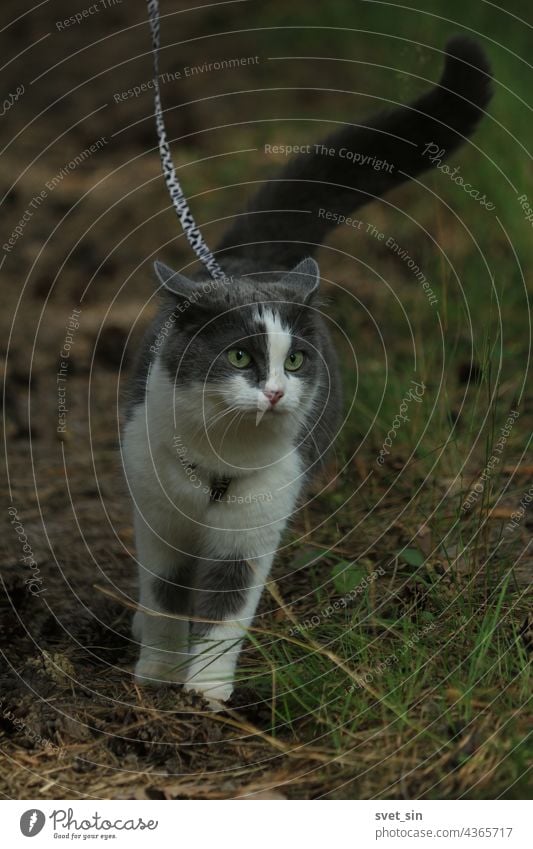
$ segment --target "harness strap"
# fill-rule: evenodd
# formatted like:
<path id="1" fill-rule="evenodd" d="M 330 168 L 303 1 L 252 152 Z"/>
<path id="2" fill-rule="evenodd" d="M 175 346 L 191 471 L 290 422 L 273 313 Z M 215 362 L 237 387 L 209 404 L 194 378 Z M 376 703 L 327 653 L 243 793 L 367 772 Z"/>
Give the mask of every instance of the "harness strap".
<path id="1" fill-rule="evenodd" d="M 211 481 L 210 502 L 221 501 L 223 497 L 226 493 L 231 482 L 231 478 L 226 478 L 226 477 Z"/>
<path id="2" fill-rule="evenodd" d="M 221 478 L 216 478 L 210 481 L 210 502 L 220 502 L 228 489 L 232 479 L 228 477 L 219 477 Z M 188 462 L 185 468 L 193 473 L 197 468 L 197 464 Z"/>

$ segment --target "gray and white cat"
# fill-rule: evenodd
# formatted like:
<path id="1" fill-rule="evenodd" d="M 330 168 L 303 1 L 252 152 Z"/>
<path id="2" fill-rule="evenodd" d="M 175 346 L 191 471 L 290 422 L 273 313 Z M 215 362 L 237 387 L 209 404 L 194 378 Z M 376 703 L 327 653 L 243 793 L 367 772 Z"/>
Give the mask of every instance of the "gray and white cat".
<path id="1" fill-rule="evenodd" d="M 212 704 L 227 701 L 233 690 L 236 664 L 245 631 L 252 621 L 283 532 L 299 504 L 305 484 L 324 459 L 336 436 L 341 418 L 341 392 L 336 357 L 318 295 L 320 273 L 312 255 L 341 217 L 432 166 L 422 148 L 435 142 L 447 157 L 474 129 L 491 97 L 490 68 L 478 44 L 458 36 L 447 44 L 447 59 L 440 84 L 411 104 L 383 114 L 362 126 L 345 126 L 323 141 L 329 153 L 302 154 L 290 162 L 278 178 L 263 185 L 246 213 L 238 217 L 218 248 L 216 256 L 228 279 L 212 281 L 205 271 L 190 279 L 160 263 L 154 265 L 162 296 L 158 315 L 146 337 L 133 374 L 123 434 L 124 468 L 134 503 L 134 521 L 140 585 L 140 607 L 134 618 L 133 633 L 141 648 L 134 675 L 140 683 L 179 682 L 204 694 Z M 340 153 L 343 148 L 360 154 L 357 166 Z M 393 165 L 387 170 L 375 167 L 379 159 Z"/>

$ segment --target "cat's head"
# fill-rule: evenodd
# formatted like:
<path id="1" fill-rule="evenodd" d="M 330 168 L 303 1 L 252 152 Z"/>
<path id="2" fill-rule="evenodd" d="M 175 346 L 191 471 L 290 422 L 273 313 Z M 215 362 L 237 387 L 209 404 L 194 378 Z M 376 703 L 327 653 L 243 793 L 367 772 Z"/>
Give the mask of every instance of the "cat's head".
<path id="1" fill-rule="evenodd" d="M 295 432 L 316 400 L 318 386 L 329 385 L 328 368 L 323 349 L 323 331 L 317 299 L 320 277 L 317 263 L 309 257 L 291 271 L 275 277 L 271 274 L 203 281 L 192 280 L 160 263 L 155 264 L 156 274 L 167 302 L 171 328 L 161 349 L 161 361 L 174 384 L 176 396 L 182 405 L 189 403 L 198 407 L 206 426 L 237 427 L 241 432 L 244 424 L 259 426 L 259 430 L 292 428 Z"/>

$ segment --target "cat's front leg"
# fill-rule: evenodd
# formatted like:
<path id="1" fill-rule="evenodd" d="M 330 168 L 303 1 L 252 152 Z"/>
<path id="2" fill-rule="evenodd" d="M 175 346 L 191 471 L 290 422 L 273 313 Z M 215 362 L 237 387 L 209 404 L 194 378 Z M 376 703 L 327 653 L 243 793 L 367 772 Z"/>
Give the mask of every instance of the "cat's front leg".
<path id="1" fill-rule="evenodd" d="M 162 682 L 174 682 L 181 683 L 185 680 L 188 660 L 189 625 L 188 621 L 191 599 L 191 568 L 194 558 L 183 554 L 165 540 L 137 513 L 135 517 L 135 532 L 140 584 L 140 608 L 135 614 L 132 626 L 133 635 L 140 645 L 140 654 L 135 669 L 135 678 L 139 684 L 156 685 Z"/>
<path id="2" fill-rule="evenodd" d="M 233 693 L 235 670 L 244 636 L 252 621 L 273 560 L 273 553 L 262 557 L 251 559 L 238 558 L 226 560 L 198 560 L 195 567 L 193 602 L 193 615 L 191 625 L 190 660 L 185 688 L 202 692 L 213 707 L 219 702 L 226 702 Z"/>
<path id="3" fill-rule="evenodd" d="M 210 505 L 206 516 L 195 569 L 191 626 L 190 661 L 185 687 L 201 691 L 210 700 L 227 701 L 233 692 L 235 671 L 243 639 L 252 621 L 282 535 L 289 519 L 293 514 L 301 486 L 301 463 L 298 453 L 294 451 L 255 473 L 232 480 L 224 497 L 219 503 Z"/>

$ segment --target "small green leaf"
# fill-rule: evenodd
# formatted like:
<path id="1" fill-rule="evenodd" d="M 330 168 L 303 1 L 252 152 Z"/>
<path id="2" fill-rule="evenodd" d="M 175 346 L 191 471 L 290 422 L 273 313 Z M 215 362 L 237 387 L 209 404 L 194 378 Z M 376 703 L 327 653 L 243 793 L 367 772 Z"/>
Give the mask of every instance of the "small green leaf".
<path id="1" fill-rule="evenodd" d="M 314 549 L 309 551 L 299 553 L 293 560 L 291 564 L 293 569 L 299 569 L 304 568 L 310 565 L 317 565 L 327 552 L 323 550 Z"/>
<path id="2" fill-rule="evenodd" d="M 356 563 L 352 563 L 346 560 L 342 560 L 335 564 L 332 570 L 332 575 L 334 587 L 340 594 L 344 594 L 348 593 L 356 587 L 367 574 L 366 568 Z"/>
<path id="3" fill-rule="evenodd" d="M 406 563 L 411 566 L 416 567 L 423 565 L 425 558 L 423 554 L 420 550 L 413 548 L 404 548 L 399 554 L 400 559 Z"/>
<path id="4" fill-rule="evenodd" d="M 434 621 L 435 617 L 433 613 L 429 611 L 425 610 L 423 610 L 420 614 L 420 618 L 422 622 L 430 622 Z"/>

